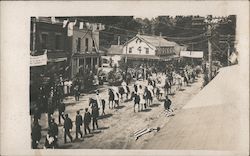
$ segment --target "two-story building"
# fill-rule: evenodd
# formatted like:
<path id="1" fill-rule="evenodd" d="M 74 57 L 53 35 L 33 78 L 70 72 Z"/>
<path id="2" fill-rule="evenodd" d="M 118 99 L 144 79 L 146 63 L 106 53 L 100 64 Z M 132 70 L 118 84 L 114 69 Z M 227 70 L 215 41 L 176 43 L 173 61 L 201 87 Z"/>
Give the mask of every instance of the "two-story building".
<path id="1" fill-rule="evenodd" d="M 73 77 L 77 74 L 83 75 L 84 72 L 88 72 L 91 71 L 94 73 L 100 65 L 100 56 L 104 55 L 104 51 L 100 50 L 99 41 L 99 30 L 94 30 L 90 28 L 85 27 L 81 29 L 80 30 L 79 26 L 75 25 L 74 27 L 73 25 L 73 30 L 69 30 L 67 31 L 72 31 L 72 36 L 69 37 L 69 41 L 71 49 L 69 50 L 72 52 L 71 65 L 71 77 Z"/>
<path id="2" fill-rule="evenodd" d="M 121 55 L 127 59 L 128 64 L 132 66 L 140 65 L 144 64 L 150 66 L 158 64 L 165 64 L 170 61 L 174 59 L 178 58 L 178 54 L 181 48 L 180 47 L 177 43 L 169 41 L 160 36 L 152 36 L 140 35 L 138 34 L 123 45 L 112 45 L 108 52 L 108 55 Z"/>

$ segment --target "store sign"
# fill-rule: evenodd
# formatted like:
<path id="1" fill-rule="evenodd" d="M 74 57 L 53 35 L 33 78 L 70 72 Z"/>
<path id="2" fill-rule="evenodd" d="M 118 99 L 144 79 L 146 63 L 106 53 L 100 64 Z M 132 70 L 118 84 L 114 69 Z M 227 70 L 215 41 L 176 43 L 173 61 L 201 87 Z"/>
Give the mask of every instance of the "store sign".
<path id="1" fill-rule="evenodd" d="M 47 65 L 47 59 L 48 61 L 47 57 L 47 53 L 42 54 L 44 55 L 34 56 L 30 56 L 30 65 L 31 67 L 36 66 L 40 66 Z"/>
<path id="2" fill-rule="evenodd" d="M 181 57 L 185 57 L 196 58 L 203 58 L 203 51 L 181 51 L 180 54 Z"/>

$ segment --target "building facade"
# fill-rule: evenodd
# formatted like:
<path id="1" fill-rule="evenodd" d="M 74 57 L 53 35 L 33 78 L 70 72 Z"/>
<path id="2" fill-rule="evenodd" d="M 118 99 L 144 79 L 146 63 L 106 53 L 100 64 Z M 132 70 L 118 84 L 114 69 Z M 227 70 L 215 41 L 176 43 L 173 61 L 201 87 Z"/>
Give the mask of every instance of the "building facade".
<path id="1" fill-rule="evenodd" d="M 86 28 L 81 29 L 80 30 L 78 26 L 74 26 L 73 29 L 68 31 L 72 31 L 72 36 L 68 38 L 70 38 L 70 42 L 72 55 L 71 64 L 71 77 L 75 77 L 78 73 L 78 75 L 82 75 L 86 72 L 92 71 L 94 73 L 100 65 L 100 58 L 104 53 L 100 50 L 99 41 L 99 32 L 98 30 L 94 31 L 90 29 Z"/>

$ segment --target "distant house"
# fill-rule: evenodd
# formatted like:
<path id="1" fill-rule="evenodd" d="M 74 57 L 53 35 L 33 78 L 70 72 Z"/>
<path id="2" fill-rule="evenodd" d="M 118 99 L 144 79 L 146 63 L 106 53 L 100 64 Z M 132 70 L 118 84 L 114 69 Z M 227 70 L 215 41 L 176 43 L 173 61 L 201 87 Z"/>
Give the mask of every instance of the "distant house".
<path id="1" fill-rule="evenodd" d="M 109 49 L 107 55 L 113 56 L 114 55 L 121 55 L 127 58 L 128 62 L 132 62 L 129 64 L 136 64 L 138 65 L 142 63 L 142 62 L 147 64 L 150 65 L 154 64 L 157 62 L 165 62 L 170 61 L 178 57 L 180 51 L 183 50 L 183 47 L 174 42 L 169 41 L 160 36 L 152 36 L 140 35 L 138 34 L 123 45 L 112 45 Z"/>

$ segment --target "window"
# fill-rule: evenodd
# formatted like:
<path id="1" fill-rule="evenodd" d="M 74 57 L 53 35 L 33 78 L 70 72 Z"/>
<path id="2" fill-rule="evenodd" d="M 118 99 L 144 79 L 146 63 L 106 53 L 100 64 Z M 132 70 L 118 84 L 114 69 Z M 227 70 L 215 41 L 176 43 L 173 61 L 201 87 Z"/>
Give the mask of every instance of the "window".
<path id="1" fill-rule="evenodd" d="M 129 47 L 129 53 L 132 53 L 132 47 Z"/>
<path id="2" fill-rule="evenodd" d="M 146 54 L 149 54 L 149 48 L 146 48 Z"/>
<path id="3" fill-rule="evenodd" d="M 95 41 L 93 39 L 92 43 L 92 47 L 93 51 L 96 51 L 95 45 Z"/>
<path id="4" fill-rule="evenodd" d="M 136 50 L 140 51 L 138 52 L 141 53 L 141 47 L 137 47 L 139 48 Z"/>
<path id="5" fill-rule="evenodd" d="M 43 34 L 41 35 L 42 41 L 41 40 L 42 48 L 43 49 L 47 49 L 48 38 L 48 34 Z"/>
<path id="6" fill-rule="evenodd" d="M 61 35 L 56 35 L 55 40 L 55 46 L 56 50 L 62 49 L 61 48 Z"/>
<path id="7" fill-rule="evenodd" d="M 77 52 L 80 52 L 81 50 L 81 38 L 78 38 L 77 41 Z"/>
<path id="8" fill-rule="evenodd" d="M 89 51 L 89 46 L 88 41 L 89 43 L 88 38 L 86 38 L 85 41 L 85 47 L 86 47 L 85 51 Z"/>

